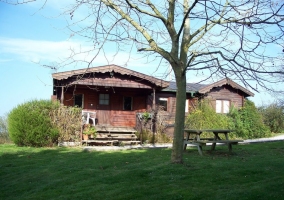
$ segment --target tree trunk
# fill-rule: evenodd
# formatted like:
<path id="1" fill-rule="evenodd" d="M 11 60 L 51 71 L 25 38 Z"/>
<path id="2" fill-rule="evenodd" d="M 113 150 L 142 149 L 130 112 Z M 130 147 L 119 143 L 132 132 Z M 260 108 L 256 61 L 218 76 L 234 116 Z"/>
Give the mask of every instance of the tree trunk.
<path id="1" fill-rule="evenodd" d="M 183 151 L 184 128 L 185 120 L 185 111 L 186 91 L 186 75 L 183 71 L 182 67 L 176 67 L 176 66 L 172 68 L 174 69 L 178 69 L 175 72 L 177 88 L 176 99 L 176 111 L 175 116 L 174 135 L 173 144 L 171 158 L 171 162 L 176 163 L 182 163 L 183 161 L 182 157 Z"/>

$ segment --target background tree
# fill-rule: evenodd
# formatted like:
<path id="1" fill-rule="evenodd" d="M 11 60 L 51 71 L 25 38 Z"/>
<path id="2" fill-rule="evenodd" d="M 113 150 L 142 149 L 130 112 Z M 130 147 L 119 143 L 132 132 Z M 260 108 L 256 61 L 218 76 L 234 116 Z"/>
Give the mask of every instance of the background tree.
<path id="1" fill-rule="evenodd" d="M 269 105 L 260 107 L 259 110 L 262 114 L 264 119 L 264 123 L 269 127 L 271 132 L 278 133 L 282 132 L 284 129 L 284 105 L 283 105 L 280 100 L 279 102 L 275 102 Z"/>
<path id="2" fill-rule="evenodd" d="M 86 0 L 84 1 L 76 1 L 65 12 L 72 22 L 68 26 L 73 35 L 78 35 L 93 43 L 92 49 L 88 52 L 79 50 L 72 52 L 69 59 L 59 65 L 75 64 L 79 62 L 91 66 L 97 55 L 104 50 L 104 46 L 110 43 L 115 44 L 117 52 L 124 51 L 131 51 L 135 48 L 149 59 L 153 59 L 153 52 L 156 56 L 155 59 L 160 59 L 171 65 L 177 84 L 175 125 L 173 146 L 171 160 L 176 163 L 182 163 L 184 117 L 185 113 L 186 83 L 186 76 L 191 77 L 203 73 L 204 80 L 211 78 L 229 77 L 242 83 L 246 86 L 255 90 L 259 87 L 263 87 L 268 90 L 276 90 L 270 85 L 283 80 L 283 58 L 282 54 L 283 48 L 283 17 L 283 1 L 274 0 L 154 0 Z M 91 59 L 77 59 L 82 52 L 92 55 Z"/>
<path id="3" fill-rule="evenodd" d="M 5 114 L 4 116 L 0 116 L 0 143 L 10 142 L 9 141 L 9 137 L 7 123 L 7 117 Z"/>

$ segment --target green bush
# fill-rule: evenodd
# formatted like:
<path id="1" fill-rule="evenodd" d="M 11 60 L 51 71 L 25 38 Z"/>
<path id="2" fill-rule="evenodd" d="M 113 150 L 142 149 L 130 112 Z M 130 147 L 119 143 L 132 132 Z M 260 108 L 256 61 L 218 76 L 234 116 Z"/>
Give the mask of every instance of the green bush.
<path id="1" fill-rule="evenodd" d="M 232 125 L 231 119 L 224 114 L 216 113 L 215 109 L 213 109 L 213 108 L 208 100 L 203 100 L 199 102 L 198 101 L 197 107 L 187 116 L 185 124 L 186 128 L 193 129 L 229 129 Z M 210 133 L 205 133 L 204 132 L 203 137 L 210 137 Z"/>
<path id="2" fill-rule="evenodd" d="M 193 110 L 188 116 L 186 120 L 186 128 L 195 129 L 229 129 L 231 126 L 231 121 L 226 115 L 217 113 L 216 112 L 207 100 L 201 100 L 197 105 L 196 109 Z"/>
<path id="3" fill-rule="evenodd" d="M 253 102 L 249 100 L 245 100 L 244 107 L 239 110 L 233 108 L 228 115 L 232 120 L 233 122 L 231 128 L 235 130 L 235 135 L 244 139 L 253 138 L 257 138 L 266 137 L 270 136 L 270 132 L 268 127 L 264 124 L 263 119 L 261 114 L 258 110 Z"/>
<path id="4" fill-rule="evenodd" d="M 269 127 L 271 132 L 278 133 L 282 132 L 284 129 L 284 107 L 275 103 L 272 104 L 268 106 L 263 106 L 259 108 L 259 110 L 262 114 L 264 121 L 265 124 Z"/>
<path id="5" fill-rule="evenodd" d="M 263 119 L 261 114 L 255 106 L 253 102 L 246 100 L 244 107 L 239 110 L 233 107 L 230 108 L 229 114 L 218 114 L 213 108 L 208 101 L 204 100 L 199 102 L 196 108 L 193 112 L 189 114 L 186 120 L 186 128 L 195 129 L 227 129 L 236 130 L 229 136 L 232 138 L 240 138 L 245 139 L 254 138 L 258 138 L 270 136 L 270 132 L 267 126 L 263 123 Z M 203 135 L 206 137 L 208 135 Z"/>
<path id="6" fill-rule="evenodd" d="M 58 108 L 59 104 L 53 102 L 49 100 L 33 100 L 19 105 L 10 112 L 8 116 L 8 131 L 11 139 L 16 145 L 21 146 L 31 146 L 38 147 L 49 146 L 53 146 L 57 141 L 59 133 L 57 129 L 52 126 L 51 120 L 48 114 L 53 110 Z"/>

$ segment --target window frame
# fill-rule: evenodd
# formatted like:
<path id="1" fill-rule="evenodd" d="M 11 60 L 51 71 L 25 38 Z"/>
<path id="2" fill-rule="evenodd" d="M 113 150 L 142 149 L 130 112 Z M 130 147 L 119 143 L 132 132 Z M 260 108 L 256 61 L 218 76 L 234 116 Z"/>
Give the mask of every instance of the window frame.
<path id="1" fill-rule="evenodd" d="M 224 99 L 216 99 L 216 105 L 215 103 L 216 108 L 216 110 L 215 108 L 216 113 L 225 114 L 229 113 L 231 102 L 230 100 Z"/>
<path id="2" fill-rule="evenodd" d="M 185 104 L 185 112 L 188 113 L 189 111 L 189 99 L 186 99 Z"/>
<path id="3" fill-rule="evenodd" d="M 73 99 L 74 97 L 74 106 L 78 106 L 79 107 L 84 108 L 84 94 L 74 94 Z M 81 106 L 80 106 L 76 104 L 76 100 L 80 95 L 81 97 Z"/>
<path id="4" fill-rule="evenodd" d="M 159 106 L 163 106 L 164 110 L 163 108 L 163 111 L 168 111 L 168 98 L 164 97 L 159 97 L 158 100 L 158 104 Z M 166 104 L 164 107 L 164 103 L 160 103 L 162 102 L 166 102 Z"/>
<path id="5" fill-rule="evenodd" d="M 133 97 L 129 96 L 123 96 L 123 110 L 126 111 L 132 111 L 133 109 Z M 130 109 L 126 109 L 125 104 L 126 103 L 125 100 L 127 98 L 131 99 L 130 105 Z"/>
<path id="6" fill-rule="evenodd" d="M 99 96 L 99 105 L 106 106 L 110 105 L 110 95 L 107 93 L 100 93 Z M 101 98 L 102 97 L 104 98 Z"/>

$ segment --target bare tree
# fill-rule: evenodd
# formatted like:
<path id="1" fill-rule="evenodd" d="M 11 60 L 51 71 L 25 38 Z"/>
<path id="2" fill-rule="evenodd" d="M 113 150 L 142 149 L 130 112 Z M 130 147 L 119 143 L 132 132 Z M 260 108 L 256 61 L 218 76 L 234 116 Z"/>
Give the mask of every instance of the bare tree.
<path id="1" fill-rule="evenodd" d="M 83 60 L 90 66 L 98 53 L 103 50 L 104 45 L 113 42 L 116 46 L 117 52 L 125 50 L 123 45 L 130 45 L 146 56 L 151 56 L 153 53 L 170 64 L 174 73 L 178 90 L 176 94 L 176 109 L 174 137 L 171 160 L 175 163 L 181 163 L 183 150 L 183 134 L 185 110 L 186 88 L 186 76 L 190 77 L 202 72 L 207 78 L 218 77 L 228 77 L 239 80 L 247 87 L 257 90 L 257 85 L 273 91 L 270 85 L 283 79 L 283 44 L 284 6 L 282 0 L 83 0 L 78 0 L 64 13 L 69 15 L 73 22 L 68 26 L 73 34 L 80 35 L 93 42 L 93 57 L 89 60 Z M 79 18 L 75 15 L 82 9 L 86 10 L 86 16 Z M 74 58 L 77 53 L 84 53 L 79 50 L 79 52 L 73 52 L 70 57 L 69 62 L 78 62 Z"/>

